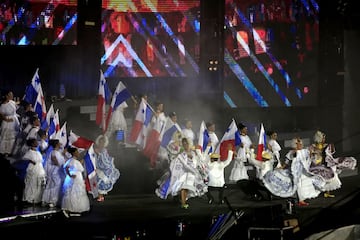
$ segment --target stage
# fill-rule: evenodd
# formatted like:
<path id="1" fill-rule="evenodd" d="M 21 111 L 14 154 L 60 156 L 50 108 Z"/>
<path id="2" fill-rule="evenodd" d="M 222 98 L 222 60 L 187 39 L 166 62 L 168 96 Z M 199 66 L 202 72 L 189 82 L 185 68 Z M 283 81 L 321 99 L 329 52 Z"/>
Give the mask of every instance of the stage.
<path id="1" fill-rule="evenodd" d="M 122 174 L 113 189 L 106 197 L 104 202 L 97 202 L 90 194 L 91 206 L 90 212 L 77 216 L 66 217 L 60 209 L 29 205 L 24 206 L 15 204 L 2 211 L 0 215 L 0 225 L 1 237 L 5 236 L 9 239 L 22 239 L 26 238 L 37 239 L 205 239 L 305 239 L 314 233 L 360 223 L 360 190 L 359 186 L 360 178 L 356 171 L 341 175 L 342 188 L 334 192 L 335 198 L 324 198 L 322 194 L 318 198 L 309 200 L 310 206 L 300 207 L 294 202 L 289 212 L 289 199 L 274 198 L 254 199 L 247 196 L 237 184 L 228 184 L 225 193 L 227 202 L 223 204 L 214 203 L 209 205 L 206 198 L 190 198 L 189 203 L 189 209 L 182 209 L 177 198 L 160 199 L 155 194 L 156 181 L 161 175 L 161 170 L 149 168 L 146 160 L 136 149 L 120 149 L 119 156 L 124 156 L 116 159 L 116 165 Z"/>

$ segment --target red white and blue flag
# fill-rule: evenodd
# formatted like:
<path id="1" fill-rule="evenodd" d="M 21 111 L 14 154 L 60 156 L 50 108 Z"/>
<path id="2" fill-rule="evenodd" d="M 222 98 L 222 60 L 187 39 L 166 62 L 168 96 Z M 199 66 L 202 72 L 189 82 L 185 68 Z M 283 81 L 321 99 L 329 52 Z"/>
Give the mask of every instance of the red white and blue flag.
<path id="1" fill-rule="evenodd" d="M 93 143 L 87 151 L 84 157 L 84 163 L 86 171 L 86 180 L 85 178 L 86 187 L 87 191 L 92 194 L 95 199 L 98 195 L 98 189 L 96 171 L 96 154 L 93 147 Z"/>
<path id="2" fill-rule="evenodd" d="M 200 125 L 200 128 L 198 136 L 199 136 L 198 141 L 198 146 L 200 147 L 201 151 L 205 151 L 205 150 L 208 145 L 210 139 L 209 136 L 208 131 L 206 127 L 206 125 L 204 121 L 202 121 Z M 212 149 L 208 152 L 210 153 L 212 150 Z"/>
<path id="3" fill-rule="evenodd" d="M 36 101 L 34 107 L 34 109 L 38 116 L 42 124 L 45 120 L 46 122 L 46 117 L 47 113 L 46 108 L 45 101 L 42 90 L 40 89 L 39 93 L 37 95 Z"/>
<path id="4" fill-rule="evenodd" d="M 229 149 L 235 151 L 236 147 L 240 145 L 241 141 L 240 136 L 235 120 L 233 119 L 223 136 L 215 151 L 215 152 L 220 154 L 220 160 L 226 160 L 228 156 L 228 153 Z"/>
<path id="5" fill-rule="evenodd" d="M 161 137 L 161 143 L 160 145 L 165 148 L 166 148 L 172 139 L 174 134 L 174 133 L 182 131 L 180 126 L 178 125 L 180 124 L 174 123 L 168 116 L 166 121 L 165 124 L 165 125 L 161 133 L 160 139 Z"/>
<path id="6" fill-rule="evenodd" d="M 148 157 L 150 161 L 150 165 L 153 167 L 155 166 L 158 155 L 159 149 L 161 142 L 161 137 L 160 137 L 164 124 L 161 120 L 160 118 L 156 118 L 156 119 L 153 126 L 148 135 L 146 138 L 145 145 L 143 150 L 143 154 Z"/>
<path id="7" fill-rule="evenodd" d="M 137 113 L 135 117 L 130 134 L 129 139 L 130 142 L 135 143 L 143 147 L 144 147 L 147 132 L 148 132 L 149 123 L 150 123 L 153 113 L 152 109 L 145 99 L 142 99 L 139 106 Z"/>
<path id="8" fill-rule="evenodd" d="M 103 131 L 104 133 L 106 126 L 106 106 L 110 101 L 110 97 L 111 93 L 108 85 L 102 71 L 100 71 L 100 77 L 98 93 L 97 109 L 96 114 L 96 123 Z"/>
<path id="9" fill-rule="evenodd" d="M 41 129 L 43 129 L 44 130 L 49 128 L 51 122 L 54 117 L 55 113 L 54 109 L 53 104 L 51 104 L 46 114 L 45 122 L 44 120 L 41 124 Z"/>
<path id="10" fill-rule="evenodd" d="M 68 140 L 67 137 L 67 122 L 64 122 L 62 126 L 59 131 L 56 132 L 55 139 L 58 139 L 60 143 L 61 147 L 61 149 L 62 149 L 66 148 Z"/>
<path id="11" fill-rule="evenodd" d="M 68 138 L 68 145 L 71 146 L 75 147 L 82 150 L 86 150 L 90 148 L 90 146 L 94 143 L 93 141 L 83 137 L 76 134 L 71 130 L 70 131 Z"/>
<path id="12" fill-rule="evenodd" d="M 33 76 L 31 83 L 26 87 L 25 91 L 24 100 L 29 103 L 30 103 L 34 106 L 38 95 L 41 90 L 42 93 L 42 89 L 39 74 L 38 75 L 39 68 L 37 68 Z"/>
<path id="13" fill-rule="evenodd" d="M 56 135 L 56 134 L 60 129 L 59 112 L 59 110 L 57 109 L 53 117 L 49 127 L 48 132 L 49 139 L 54 139 Z"/>
<path id="14" fill-rule="evenodd" d="M 112 112 L 113 112 L 118 108 L 120 104 L 124 102 L 131 97 L 131 94 L 123 83 L 120 81 L 117 86 L 115 91 L 112 97 L 112 99 L 108 112 L 106 120 L 105 128 L 104 132 L 105 132 L 109 124 L 111 118 Z"/>
<path id="15" fill-rule="evenodd" d="M 262 161 L 262 153 L 265 149 L 266 145 L 266 136 L 263 124 L 261 122 L 261 126 L 259 136 L 258 144 L 257 148 L 257 152 L 256 159 L 260 161 Z"/>

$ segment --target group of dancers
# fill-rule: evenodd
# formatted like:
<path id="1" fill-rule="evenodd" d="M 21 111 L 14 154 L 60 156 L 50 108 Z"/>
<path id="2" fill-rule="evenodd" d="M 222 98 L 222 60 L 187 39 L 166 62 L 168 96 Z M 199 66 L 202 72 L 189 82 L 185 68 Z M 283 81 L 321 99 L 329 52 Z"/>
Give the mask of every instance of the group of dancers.
<path id="1" fill-rule="evenodd" d="M 283 161 L 276 159 L 274 153 L 270 159 L 263 162 L 263 165 L 258 166 L 259 171 L 266 169 L 263 173 L 262 177 L 262 181 L 267 189 L 274 195 L 285 198 L 297 196 L 299 206 L 306 206 L 310 204 L 305 200 L 318 197 L 320 193 L 323 193 L 325 198 L 334 197 L 336 196 L 331 192 L 342 187 L 339 175 L 344 169 L 354 170 L 358 161 L 352 157 L 334 157 L 335 149 L 334 145 L 326 142 L 326 135 L 320 131 L 316 131 L 313 137 L 313 142 L 308 146 L 304 146 L 301 138 L 293 138 L 291 144 L 291 150 L 285 156 Z M 280 166 L 272 169 L 271 165 L 273 160 L 281 162 Z"/>
<path id="2" fill-rule="evenodd" d="M 271 195 L 283 198 L 297 197 L 299 206 L 309 205 L 305 200 L 317 197 L 321 192 L 326 197 L 334 197 L 333 191 L 341 187 L 341 181 L 339 175 L 343 169 L 355 169 L 358 160 L 352 157 L 335 157 L 335 148 L 333 144 L 327 143 L 325 134 L 319 130 L 314 134 L 313 141 L 309 146 L 303 146 L 302 138 L 293 138 L 290 151 L 281 157 L 281 147 L 277 140 L 277 132 L 267 132 L 269 138 L 265 150 L 261 153 L 255 153 L 255 146 L 249 136 L 247 127 L 241 123 L 236 125 L 241 140 L 239 145 L 229 144 L 226 148 L 226 158 L 221 158 L 215 150 L 220 143 L 215 131 L 215 125 L 212 121 L 205 124 L 209 139 L 207 147 L 196 144 L 191 121 L 187 120 L 182 129 L 173 134 L 172 139 L 165 149 L 159 148 L 158 160 L 167 162 L 165 172 L 157 182 L 158 186 L 155 191 L 156 195 L 164 200 L 170 196 L 179 198 L 183 209 L 189 208 L 188 199 L 195 197 L 207 196 L 209 205 L 215 202 L 213 192 L 218 191 L 217 203 L 224 204 L 224 188 L 226 183 L 240 183 L 246 181 L 255 181 Z M 15 160 L 14 165 L 21 162 L 25 167 L 21 200 L 25 202 L 34 204 L 41 203 L 51 207 L 58 206 L 66 212 L 82 213 L 91 209 L 84 177 L 86 173 L 79 149 L 72 147 L 66 147 L 56 138 L 49 139 L 46 130 L 42 129 L 39 117 L 32 108 L 31 104 L 24 103 L 21 107 L 14 101 L 12 92 L 8 90 L 0 106 L 1 127 L 0 136 L 0 154 Z M 108 137 L 105 133 L 95 140 L 94 148 L 96 159 L 96 175 L 99 194 L 97 198 L 99 202 L 104 201 L 104 197 L 113 187 L 120 175 L 120 171 L 114 166 L 114 160 L 107 151 Z M 163 112 L 163 105 L 159 103 L 155 117 L 167 118 Z M 172 112 L 169 116 L 172 122 L 177 122 L 176 112 Z M 226 167 L 231 167 L 229 178 L 225 180 L 225 171 Z"/>
<path id="3" fill-rule="evenodd" d="M 66 216 L 72 215 L 76 216 L 82 213 L 90 210 L 89 188 L 86 184 L 87 174 L 86 168 L 83 157 L 87 149 L 80 149 L 62 142 L 60 136 L 48 137 L 48 128 L 42 128 L 40 119 L 37 113 L 33 109 L 31 104 L 24 101 L 20 104 L 13 101 L 13 92 L 7 91 L 0 106 L 1 127 L 0 130 L 0 154 L 11 163 L 11 165 L 16 171 L 19 182 L 18 188 L 15 192 L 19 202 L 22 204 L 38 204 L 52 208 L 55 207 L 61 208 Z M 114 159 L 107 150 L 109 142 L 108 137 L 104 134 L 100 134 L 93 143 L 93 147 L 95 158 L 96 179 L 95 183 L 97 187 L 96 199 L 100 202 L 104 201 L 104 197 L 108 192 L 112 190 L 114 185 L 120 177 L 120 171 L 114 166 Z"/>
<path id="4" fill-rule="evenodd" d="M 155 191 L 156 195 L 162 199 L 170 197 L 180 197 L 181 207 L 185 209 L 189 208 L 188 199 L 195 197 L 206 196 L 209 204 L 214 203 L 213 191 L 218 191 L 218 204 L 224 203 L 224 190 L 227 183 L 245 186 L 244 182 L 253 182 L 251 193 L 260 193 L 263 189 L 268 193 L 271 200 L 274 196 L 282 198 L 296 198 L 298 206 L 305 206 L 310 205 L 306 200 L 318 197 L 322 192 L 325 198 L 336 197 L 332 192 L 341 187 L 341 181 L 338 175 L 345 169 L 355 170 L 357 161 L 354 157 L 335 157 L 335 149 L 334 145 L 326 142 L 326 135 L 320 131 L 316 131 L 313 137 L 313 142 L 308 146 L 304 146 L 301 138 L 296 137 L 291 140 L 291 148 L 285 155 L 281 157 L 281 147 L 277 140 L 277 133 L 273 131 L 266 132 L 268 139 L 264 150 L 259 157 L 255 150 L 255 146 L 249 136 L 247 127 L 241 123 L 237 126 L 240 136 L 241 144 L 235 148 L 233 144 L 229 144 L 227 158 L 221 160 L 219 154 L 215 153 L 213 144 L 210 140 L 206 149 L 202 149 L 198 144 L 192 144 L 194 140 L 187 138 L 183 132 L 178 132 L 174 134 L 172 142 L 167 146 L 168 158 L 168 168 L 157 182 L 158 186 Z M 229 178 L 225 179 L 225 167 L 231 167 Z M 210 122 L 207 126 L 214 126 Z"/>

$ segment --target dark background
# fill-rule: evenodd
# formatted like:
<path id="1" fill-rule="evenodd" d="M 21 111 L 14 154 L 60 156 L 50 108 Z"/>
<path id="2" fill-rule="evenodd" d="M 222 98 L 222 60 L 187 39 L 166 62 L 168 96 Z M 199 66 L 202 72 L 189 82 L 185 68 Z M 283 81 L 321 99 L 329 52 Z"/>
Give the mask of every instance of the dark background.
<path id="1" fill-rule="evenodd" d="M 223 38 L 208 38 L 214 29 L 210 24 L 204 24 L 201 29 L 200 42 L 203 49 L 220 49 L 209 54 L 203 50 L 200 54 L 200 72 L 198 77 L 182 78 L 178 77 L 166 78 L 109 78 L 108 83 L 113 90 L 120 79 L 134 94 L 147 93 L 151 102 L 158 100 L 165 102 L 165 112 L 176 111 L 181 119 L 190 116 L 196 121 L 213 119 L 217 124 L 220 133 L 228 126 L 232 118 L 256 126 L 262 121 L 266 129 L 273 129 L 279 132 L 298 133 L 320 129 L 327 133 L 328 139 L 338 144 L 337 149 L 358 154 L 357 146 L 354 142 L 359 138 L 359 116 L 358 105 L 359 75 L 357 71 L 359 64 L 357 59 L 359 51 L 359 18 L 352 1 L 327 1 L 323 0 L 318 2 L 320 9 L 320 20 L 317 75 L 318 73 L 317 92 L 313 102 L 304 106 L 293 106 L 289 107 L 279 106 L 263 108 L 253 106 L 249 104 L 236 108 L 231 108 L 225 103 L 223 94 L 224 86 L 223 74 L 217 73 L 213 74 L 207 71 L 207 63 L 213 56 L 223 59 Z M 30 82 L 35 70 L 39 67 L 39 74 L 44 92 L 48 100 L 53 96 L 58 96 L 60 85 L 64 83 L 66 90 L 66 97 L 73 100 L 88 100 L 92 104 L 96 99 L 98 88 L 100 61 L 103 49 L 101 38 L 101 0 L 95 0 L 89 1 L 79 0 L 78 5 L 77 46 L 0 46 L 0 80 L 1 88 L 11 88 L 16 96 L 22 97 L 26 85 Z M 223 16 L 224 0 L 201 1 L 202 22 L 214 23 L 218 26 L 223 26 Z M 225 67 L 220 64 L 220 68 Z"/>

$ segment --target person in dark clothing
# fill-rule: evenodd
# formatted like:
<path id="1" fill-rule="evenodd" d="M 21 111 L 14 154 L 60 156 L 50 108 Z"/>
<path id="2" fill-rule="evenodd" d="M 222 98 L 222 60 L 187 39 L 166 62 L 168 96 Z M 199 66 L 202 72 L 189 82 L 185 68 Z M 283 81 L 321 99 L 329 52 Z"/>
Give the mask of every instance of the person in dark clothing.
<path id="1" fill-rule="evenodd" d="M 247 166 L 249 179 L 244 179 L 237 181 L 237 185 L 246 195 L 249 199 L 258 201 L 267 200 L 272 200 L 273 196 L 269 190 L 264 186 L 262 182 L 256 175 L 256 168 L 251 166 Z"/>
<path id="2" fill-rule="evenodd" d="M 22 187 L 21 180 L 17 177 L 15 168 L 11 165 L 10 161 L 2 154 L 0 154 L 0 182 L 5 183 L 4 185 L 3 183 L 2 195 L 0 199 L 0 213 L 7 211 L 16 204 L 18 203 L 18 198 L 20 202 L 21 200 Z"/>

